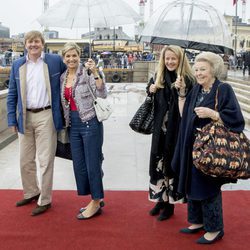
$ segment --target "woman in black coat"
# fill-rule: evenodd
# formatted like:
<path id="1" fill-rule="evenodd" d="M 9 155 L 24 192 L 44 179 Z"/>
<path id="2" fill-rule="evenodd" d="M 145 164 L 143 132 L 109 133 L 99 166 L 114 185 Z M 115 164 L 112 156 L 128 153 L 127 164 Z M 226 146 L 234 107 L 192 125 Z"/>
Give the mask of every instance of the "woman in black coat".
<path id="1" fill-rule="evenodd" d="M 187 57 L 183 54 L 183 50 L 178 46 L 165 46 L 161 53 L 155 82 L 151 80 L 147 88 L 149 94 L 154 94 L 154 129 L 152 137 L 149 172 L 150 176 L 149 199 L 150 200 L 156 203 L 154 207 L 150 212 L 151 215 L 158 215 L 161 211 L 161 213 L 157 220 L 164 220 L 169 218 L 174 212 L 174 205 L 169 203 L 169 199 L 170 185 L 173 181 L 173 175 L 170 164 L 171 164 L 177 138 L 181 116 L 180 115 L 185 99 L 186 94 L 191 90 L 194 80 L 195 80 L 190 66 Z"/>
<path id="2" fill-rule="evenodd" d="M 225 83 L 221 83 L 218 79 L 224 67 L 223 59 L 220 56 L 210 52 L 204 52 L 196 57 L 194 67 L 195 76 L 198 84 L 195 85 L 187 97 L 184 108 L 178 140 L 172 163 L 172 167 L 174 171 L 179 177 L 178 192 L 187 196 L 188 206 L 188 222 L 192 224 L 189 227 L 181 229 L 180 232 L 188 234 L 192 234 L 205 229 L 206 233 L 196 241 L 200 244 L 210 244 L 222 238 L 224 234 L 223 227 L 222 202 L 221 185 L 229 181 L 224 179 L 216 178 L 205 175 L 194 167 L 192 159 L 192 150 L 195 137 L 196 129 L 201 128 L 207 124 L 212 120 L 223 122 L 226 127 L 235 132 L 241 132 L 244 128 L 245 123 L 238 102 L 231 86 Z M 215 109 L 215 103 L 217 88 L 218 90 L 218 113 Z"/>

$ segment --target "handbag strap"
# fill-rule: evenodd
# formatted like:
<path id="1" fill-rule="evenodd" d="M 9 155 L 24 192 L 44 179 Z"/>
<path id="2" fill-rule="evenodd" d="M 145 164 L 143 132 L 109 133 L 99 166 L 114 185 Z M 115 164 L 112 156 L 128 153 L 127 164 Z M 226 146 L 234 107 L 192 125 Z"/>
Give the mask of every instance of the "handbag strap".
<path id="1" fill-rule="evenodd" d="M 215 111 L 219 112 L 218 111 L 218 91 L 219 85 L 216 91 L 215 102 Z"/>
<path id="2" fill-rule="evenodd" d="M 88 77 L 87 86 L 94 100 L 96 100 L 97 99 L 95 95 L 91 86 L 90 87 L 90 82 L 89 81 L 90 77 Z"/>
<path id="3" fill-rule="evenodd" d="M 215 111 L 219 112 L 218 111 L 218 98 L 219 86 L 223 84 L 224 83 L 220 83 L 217 88 L 215 98 Z"/>

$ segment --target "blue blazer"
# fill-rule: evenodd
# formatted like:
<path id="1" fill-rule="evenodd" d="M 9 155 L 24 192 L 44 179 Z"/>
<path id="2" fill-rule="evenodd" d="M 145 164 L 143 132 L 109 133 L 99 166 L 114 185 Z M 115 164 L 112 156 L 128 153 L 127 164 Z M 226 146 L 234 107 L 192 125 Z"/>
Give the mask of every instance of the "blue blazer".
<path id="1" fill-rule="evenodd" d="M 27 70 L 26 57 L 23 57 L 13 62 L 10 77 L 8 93 L 7 102 L 8 126 L 15 126 L 18 128 L 18 132 L 24 134 L 25 132 L 26 110 L 26 74 Z M 45 79 L 47 91 L 52 109 L 53 119 L 55 127 L 57 131 L 63 128 L 63 121 L 60 100 L 60 77 L 62 73 L 66 70 L 66 67 L 59 55 L 45 53 L 44 62 L 44 69 Z"/>

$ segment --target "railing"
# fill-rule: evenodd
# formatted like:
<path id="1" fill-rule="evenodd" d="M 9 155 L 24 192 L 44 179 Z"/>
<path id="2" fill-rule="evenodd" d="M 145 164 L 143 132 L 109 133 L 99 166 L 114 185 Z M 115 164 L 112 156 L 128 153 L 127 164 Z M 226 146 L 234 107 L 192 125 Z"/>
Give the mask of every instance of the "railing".
<path id="1" fill-rule="evenodd" d="M 8 126 L 7 125 L 7 104 L 6 106 L 7 96 L 8 91 L 7 89 L 5 90 L 1 90 L 0 93 L 0 133 L 5 130 L 6 130 Z"/>

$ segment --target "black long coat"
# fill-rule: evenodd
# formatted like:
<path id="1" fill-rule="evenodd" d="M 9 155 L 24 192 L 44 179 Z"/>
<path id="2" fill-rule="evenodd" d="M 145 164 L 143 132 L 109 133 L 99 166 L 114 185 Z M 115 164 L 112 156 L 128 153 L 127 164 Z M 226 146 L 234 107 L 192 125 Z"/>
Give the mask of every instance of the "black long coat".
<path id="1" fill-rule="evenodd" d="M 180 131 L 172 163 L 172 169 L 179 177 L 179 181 L 177 190 L 180 194 L 185 195 L 187 194 L 190 199 L 202 200 L 211 197 L 219 192 L 222 184 L 230 181 L 228 180 L 217 178 L 207 176 L 203 174 L 194 167 L 192 160 L 192 150 L 194 141 L 194 137 L 196 128 L 201 128 L 210 122 L 211 118 L 202 119 L 198 117 L 194 111 L 196 104 L 197 97 L 200 91 L 201 86 L 197 84 L 193 88 L 186 99 L 183 112 L 183 115 L 180 127 Z M 225 83 L 221 84 L 220 81 L 216 80 L 209 94 L 204 99 L 199 106 L 214 109 L 215 105 L 215 97 L 217 88 L 219 87 L 218 92 L 218 111 L 224 124 L 233 131 L 240 132 L 244 129 L 245 122 L 238 102 L 231 86 Z"/>
<path id="2" fill-rule="evenodd" d="M 150 157 L 150 162 L 149 171 L 150 179 L 151 183 L 156 184 L 157 180 L 163 177 L 156 170 L 159 159 L 163 157 L 164 161 L 163 163 L 164 171 L 165 175 L 169 177 L 173 176 L 171 165 L 172 158 L 173 156 L 178 134 L 180 121 L 180 115 L 178 105 L 178 96 L 177 92 L 175 88 L 171 88 L 171 84 L 176 81 L 177 76 L 174 72 L 170 72 L 166 69 L 165 73 L 165 77 L 164 88 L 158 89 L 154 97 L 154 130 L 152 135 L 152 139 Z M 167 131 L 166 134 L 163 134 L 162 129 L 163 120 L 165 115 L 168 110 L 168 118 L 166 124 Z M 192 82 L 186 78 L 185 81 L 188 91 L 189 92 L 192 87 Z M 148 91 L 150 85 L 155 82 L 151 78 L 151 80 L 147 88 Z"/>
<path id="3" fill-rule="evenodd" d="M 250 52 L 248 52 L 250 51 L 246 52 L 243 54 L 243 58 L 242 58 L 245 64 L 245 65 L 249 66 L 250 64 Z"/>

